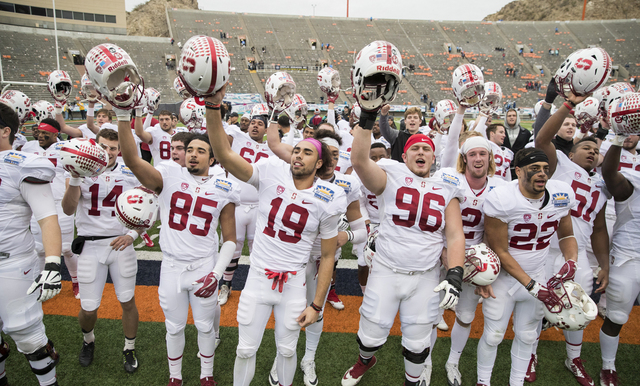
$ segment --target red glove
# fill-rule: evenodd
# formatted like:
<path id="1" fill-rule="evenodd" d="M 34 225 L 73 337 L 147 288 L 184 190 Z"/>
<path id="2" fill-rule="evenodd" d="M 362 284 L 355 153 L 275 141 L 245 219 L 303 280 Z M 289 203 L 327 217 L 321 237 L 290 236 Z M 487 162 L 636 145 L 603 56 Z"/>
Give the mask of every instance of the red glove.
<path id="1" fill-rule="evenodd" d="M 539 300 L 543 302 L 548 309 L 551 310 L 558 304 L 558 297 L 553 294 L 549 289 L 543 285 L 537 282 L 536 281 L 534 285 L 529 291 L 530 294 L 535 297 Z"/>
<path id="2" fill-rule="evenodd" d="M 339 93 L 334 93 L 336 94 L 327 94 L 327 98 L 328 102 L 335 103 L 335 102 L 338 98 L 339 97 Z"/>
<path id="3" fill-rule="evenodd" d="M 193 283 L 193 285 L 200 283 L 204 285 L 194 293 L 195 296 L 204 298 L 208 298 L 212 296 L 216 291 L 218 287 L 218 279 L 215 275 L 213 271 Z"/>
<path id="4" fill-rule="evenodd" d="M 577 268 L 577 263 L 573 260 L 567 260 L 563 265 L 559 271 L 552 279 L 556 279 L 558 281 L 570 281 L 574 279 Z"/>

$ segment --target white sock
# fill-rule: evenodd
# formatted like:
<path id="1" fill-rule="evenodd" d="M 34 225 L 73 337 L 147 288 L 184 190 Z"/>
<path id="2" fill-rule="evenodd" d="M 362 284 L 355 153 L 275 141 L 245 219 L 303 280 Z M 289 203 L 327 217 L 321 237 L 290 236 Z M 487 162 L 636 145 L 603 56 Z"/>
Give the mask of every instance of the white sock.
<path id="1" fill-rule="evenodd" d="M 128 350 L 134 350 L 135 348 L 135 342 L 136 338 L 135 337 L 131 339 L 130 339 L 125 336 L 125 343 L 123 351 Z"/>
<path id="2" fill-rule="evenodd" d="M 431 343 L 429 354 L 425 362 L 425 365 L 432 365 L 432 355 L 433 351 L 437 338 L 437 328 L 433 328 L 432 331 L 430 338 L 430 345 Z"/>
<path id="3" fill-rule="evenodd" d="M 407 381 L 413 382 L 417 382 L 425 367 L 425 363 L 418 364 L 408 361 L 405 357 L 404 361 L 405 369 L 405 376 Z"/>
<path id="4" fill-rule="evenodd" d="M 600 344 L 601 348 L 602 362 L 603 362 L 602 369 L 607 370 L 616 370 L 615 366 L 615 362 L 619 341 L 619 336 L 612 337 L 606 334 L 601 330 L 599 336 Z"/>
<path id="5" fill-rule="evenodd" d="M 221 307 L 219 303 L 217 303 L 213 321 L 213 328 L 215 333 L 215 337 L 219 339 L 220 335 L 219 331 L 220 325 Z M 217 293 L 216 295 L 213 296 L 217 296 Z"/>
<path id="6" fill-rule="evenodd" d="M 182 379 L 181 373 L 183 353 L 185 344 L 185 340 L 184 331 L 177 334 L 171 334 L 167 333 L 166 336 L 167 352 L 170 374 L 170 378 Z"/>
<path id="7" fill-rule="evenodd" d="M 95 341 L 94 329 L 92 329 L 92 330 L 88 332 L 84 332 L 84 329 L 83 331 L 84 341 L 87 343 L 91 343 Z"/>
<path id="8" fill-rule="evenodd" d="M 464 327 L 458 323 L 457 318 L 451 331 L 451 345 L 449 357 L 447 362 L 451 363 L 458 364 L 463 350 L 466 345 L 468 338 L 470 334 L 470 326 Z"/>
<path id="9" fill-rule="evenodd" d="M 583 337 L 583 330 L 577 331 L 566 331 L 565 329 L 564 333 L 566 344 L 567 357 L 571 360 L 575 359 L 580 357 Z"/>
<path id="10" fill-rule="evenodd" d="M 314 360 L 317 349 L 321 335 L 323 327 L 324 319 L 320 321 L 310 325 L 305 329 L 306 339 L 306 345 L 305 354 L 302 361 Z"/>
<path id="11" fill-rule="evenodd" d="M 490 386 L 491 376 L 497 353 L 497 346 L 491 346 L 487 344 L 483 335 L 478 343 L 477 350 L 477 383 L 485 385 Z"/>
<path id="12" fill-rule="evenodd" d="M 213 330 L 207 333 L 198 331 L 198 345 L 201 357 L 201 371 L 200 378 L 211 377 L 213 376 L 214 355 L 215 345 L 215 333 Z"/>
<path id="13" fill-rule="evenodd" d="M 45 374 L 41 375 L 36 374 L 36 378 L 37 378 L 40 385 L 52 385 L 56 380 L 56 369 L 55 367 Z M 33 361 L 29 361 L 31 368 L 37 370 L 46 368 L 54 360 L 48 356 L 46 358 L 39 360 Z"/>

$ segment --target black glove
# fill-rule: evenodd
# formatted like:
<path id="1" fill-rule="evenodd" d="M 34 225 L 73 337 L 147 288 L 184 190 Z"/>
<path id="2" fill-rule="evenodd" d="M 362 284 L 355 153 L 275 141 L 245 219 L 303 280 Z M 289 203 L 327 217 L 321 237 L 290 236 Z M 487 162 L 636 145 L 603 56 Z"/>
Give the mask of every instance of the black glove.
<path id="1" fill-rule="evenodd" d="M 444 290 L 445 292 L 444 298 L 438 307 L 445 309 L 449 309 L 455 306 L 458 301 L 462 290 L 461 287 L 463 279 L 463 275 L 464 271 L 462 267 L 458 266 L 448 270 L 445 278 L 434 290 L 434 292 L 438 292 Z"/>
<path id="2" fill-rule="evenodd" d="M 553 104 L 553 103 L 558 95 L 557 89 L 557 85 L 555 81 L 554 77 L 552 77 L 548 85 L 544 101 L 549 104 Z"/>
<path id="3" fill-rule="evenodd" d="M 377 118 L 378 113 L 380 109 L 379 107 L 378 109 L 377 109 L 373 111 L 369 111 L 362 109 L 361 108 L 361 112 L 359 120 L 359 126 L 364 129 L 367 130 L 372 130 L 373 127 Z"/>

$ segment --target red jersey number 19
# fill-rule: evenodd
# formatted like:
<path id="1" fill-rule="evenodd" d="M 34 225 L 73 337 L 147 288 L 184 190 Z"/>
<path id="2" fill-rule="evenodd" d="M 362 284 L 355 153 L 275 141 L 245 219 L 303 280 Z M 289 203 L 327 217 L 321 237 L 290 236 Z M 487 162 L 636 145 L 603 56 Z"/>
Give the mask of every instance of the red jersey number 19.
<path id="1" fill-rule="evenodd" d="M 279 197 L 272 200 L 271 205 L 272 207 L 269 214 L 268 223 L 263 232 L 265 234 L 273 238 L 277 237 L 284 242 L 295 244 L 300 241 L 309 215 L 309 212 L 305 208 L 292 203 L 286 206 L 283 214 L 282 215 L 282 225 L 287 228 L 293 231 L 293 236 L 288 234 L 285 230 L 279 230 L 276 234 L 275 225 L 275 219 L 278 214 L 283 201 L 283 199 Z M 297 216 L 297 220 L 293 219 L 294 212 Z"/>

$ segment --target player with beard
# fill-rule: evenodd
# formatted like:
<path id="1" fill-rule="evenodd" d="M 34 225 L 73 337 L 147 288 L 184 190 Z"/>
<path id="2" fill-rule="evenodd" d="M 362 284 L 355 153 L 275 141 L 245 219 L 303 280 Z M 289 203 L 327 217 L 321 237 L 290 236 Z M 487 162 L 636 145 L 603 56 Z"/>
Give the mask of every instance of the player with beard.
<path id="1" fill-rule="evenodd" d="M 430 170 L 435 158 L 433 141 L 423 134 L 415 134 L 407 138 L 402 156 L 404 163 L 388 160 L 372 161 L 369 157 L 372 133 L 357 126 L 354 130 L 355 138 L 352 153 L 353 166 L 365 187 L 377 196 L 381 214 L 379 232 L 376 242 L 376 253 L 369 276 L 360 312 L 360 322 L 357 338 L 360 354 L 355 365 L 348 369 L 342 379 L 342 386 L 351 386 L 358 383 L 366 371 L 376 364 L 375 352 L 385 343 L 396 315 L 400 313 L 406 386 L 416 386 L 422 381 L 429 383 L 430 374 L 425 363 L 429 355 L 432 332 L 439 320 L 438 302 L 442 308 L 452 308 L 457 302 L 461 291 L 464 255 L 464 236 L 459 202 L 464 198 L 462 189 L 439 178 L 430 177 Z M 438 284 L 440 261 L 445 235 L 447 240 L 449 268 L 445 280 Z M 384 115 L 381 120 L 381 130 L 388 119 Z M 439 292 L 445 290 L 444 299 L 440 302 Z"/>
<path id="2" fill-rule="evenodd" d="M 163 255 L 158 292 L 160 301 L 165 317 L 167 353 L 170 373 L 169 386 L 182 386 L 182 359 L 185 343 L 185 329 L 190 305 L 193 313 L 194 323 L 198 331 L 198 344 L 201 368 L 200 379 L 202 386 L 214 386 L 213 373 L 214 353 L 218 336 L 219 312 L 217 290 L 219 281 L 232 256 L 235 245 L 235 207 L 240 198 L 238 184 L 226 179 L 209 177 L 209 169 L 214 161 L 212 150 L 207 137 L 199 134 L 193 135 L 185 144 L 186 168 L 175 162 L 163 162 L 154 167 L 137 156 L 133 136 L 128 128 L 126 111 L 115 110 L 119 113 L 119 131 L 122 138 L 122 153 L 125 161 L 144 186 L 159 195 L 161 220 L 160 243 Z M 218 252 L 218 239 L 217 228 L 219 220 L 224 243 Z M 120 115 L 126 120 L 121 122 Z"/>
<path id="3" fill-rule="evenodd" d="M 239 261 L 246 237 L 250 254 L 252 252 L 258 208 L 258 192 L 255 187 L 237 179 L 234 175 L 229 175 L 229 179 L 236 182 L 241 188 L 241 203 L 236 212 L 236 233 L 237 243 L 233 258 L 224 273 L 219 292 L 219 301 L 220 305 L 226 304 L 231 293 L 233 277 Z M 264 139 L 267 121 L 266 116 L 258 115 L 251 118 L 249 127 L 246 133 L 231 125 L 226 129 L 228 141 L 232 149 L 249 163 L 254 164 L 263 158 L 267 158 L 273 155 Z"/>
<path id="4" fill-rule="evenodd" d="M 0 182 L 0 217 L 4 220 L 0 230 L 0 329 L 12 337 L 19 352 L 24 354 L 40 385 L 58 385 L 56 378 L 56 366 L 60 358 L 52 342 L 46 336 L 41 303 L 55 296 L 61 290 L 60 271 L 61 235 L 50 183 L 56 175 L 53 165 L 45 158 L 12 150 L 12 145 L 20 124 L 16 111 L 4 104 L 0 103 Z M 29 230 L 29 221 L 33 215 L 43 231 L 42 241 L 46 256 L 43 270 L 36 254 L 34 238 Z M 6 360 L 10 353 L 9 346 L 0 335 L 0 385 L 9 385 L 5 370 Z"/>
<path id="5" fill-rule="evenodd" d="M 484 202 L 485 232 L 489 247 L 500 257 L 502 269 L 492 286 L 496 298 L 488 298 L 483 301 L 484 331 L 478 346 L 477 361 L 478 385 L 489 385 L 498 347 L 502 340 L 512 314 L 516 315 L 514 322 L 515 337 L 511 349 L 511 363 L 510 386 L 522 386 L 530 359 L 533 347 L 538 335 L 537 328 L 543 317 L 543 307 L 552 305 L 546 285 L 545 261 L 549 252 L 550 240 L 557 231 L 560 249 L 566 261 L 557 275 L 565 280 L 572 280 L 575 274 L 578 248 L 573 232 L 570 211 L 577 205 L 573 191 L 567 183 L 549 179 L 549 159 L 540 149 L 522 149 L 516 156 L 515 169 L 518 179 L 490 191 Z"/>
<path id="6" fill-rule="evenodd" d="M 481 133 L 486 138 L 490 141 L 496 167 L 495 175 L 503 179 L 508 182 L 512 180 L 512 176 L 510 171 L 510 167 L 514 158 L 514 153 L 508 148 L 503 145 L 506 137 L 506 133 L 504 125 L 500 124 L 491 124 L 487 127 L 486 123 L 488 118 L 485 116 L 480 116 L 477 122 L 474 130 Z"/>
<path id="7" fill-rule="evenodd" d="M 239 338 L 234 369 L 234 386 L 249 386 L 255 372 L 256 354 L 261 342 L 267 322 L 272 312 L 275 317 L 275 333 L 277 352 L 277 373 L 280 384 L 292 385 L 296 367 L 296 348 L 300 329 L 316 322 L 322 309 L 330 282 L 338 243 L 338 222 L 340 213 L 347 204 L 344 191 L 322 180 L 316 180 L 316 175 L 322 175 L 332 162 L 330 152 L 326 144 L 314 139 L 301 140 L 294 148 L 288 164 L 275 156 L 252 164 L 233 151 L 227 139 L 221 123 L 220 107 L 226 88 L 226 84 L 215 95 L 206 98 L 207 116 L 207 128 L 216 156 L 224 168 L 235 177 L 256 187 L 259 196 L 255 239 L 251 256 L 251 265 L 245 286 L 240 297 L 237 315 Z M 321 240 L 321 254 L 318 272 L 316 295 L 311 304 L 307 306 L 304 273 L 313 244 L 318 236 Z"/>
<path id="8" fill-rule="evenodd" d="M 58 122 L 50 118 L 45 118 L 38 126 L 39 133 L 37 137 L 37 141 L 29 141 L 22 149 L 23 152 L 36 154 L 45 157 L 54 165 L 55 169 L 56 175 L 52 182 L 51 186 L 58 213 L 58 219 L 62 234 L 62 251 L 67 269 L 71 277 L 72 284 L 72 288 L 75 298 L 79 300 L 79 290 L 77 274 L 78 257 L 71 250 L 71 245 L 74 235 L 74 216 L 65 214 L 62 209 L 61 202 L 65 192 L 65 186 L 66 180 L 64 167 L 58 164 L 60 149 L 64 142 L 58 142 L 58 135 L 60 130 L 60 126 Z M 36 251 L 40 258 L 44 258 L 44 252 L 42 238 L 42 233 L 35 218 L 31 218 L 31 229 L 36 241 Z"/>
<path id="9" fill-rule="evenodd" d="M 362 216 L 360 209 L 361 189 L 359 180 L 354 175 L 347 175 L 334 170 L 339 160 L 341 140 L 340 136 L 332 130 L 318 129 L 314 138 L 327 145 L 332 156 L 332 162 L 325 172 L 316 174 L 321 180 L 331 183 L 344 190 L 347 197 L 347 206 L 341 210 L 346 216 L 347 224 L 341 224 L 341 228 L 338 234 L 338 249 L 335 256 L 334 276 L 338 260 L 341 255 L 341 247 L 350 242 L 356 244 L 365 242 L 367 234 L 365 220 Z M 306 348 L 304 357 L 301 361 L 300 366 L 304 374 L 304 382 L 306 386 L 313 386 L 317 384 L 318 380 L 315 369 L 315 355 L 319 344 L 323 326 L 323 314 L 321 313 L 317 322 L 305 328 L 306 336 Z M 312 249 L 306 271 L 307 302 L 312 302 L 315 297 L 316 289 L 316 279 L 318 263 L 321 256 L 321 242 L 317 238 Z M 277 133 L 277 125 L 271 125 L 268 130 L 268 138 L 269 146 L 280 159 L 285 160 L 290 159 L 293 150 L 293 146 L 280 142 Z M 275 386 L 279 385 L 276 370 L 277 363 L 275 361 L 270 374 L 270 385 Z"/>

